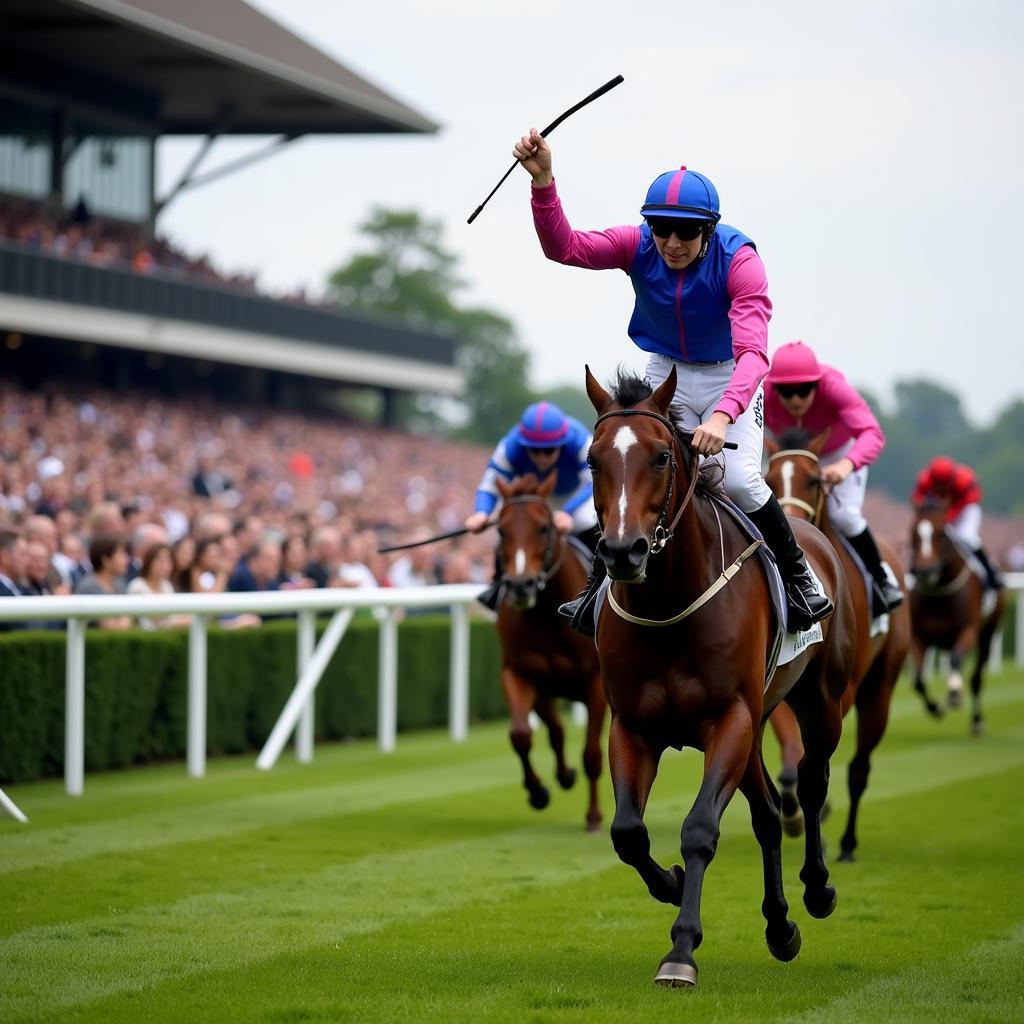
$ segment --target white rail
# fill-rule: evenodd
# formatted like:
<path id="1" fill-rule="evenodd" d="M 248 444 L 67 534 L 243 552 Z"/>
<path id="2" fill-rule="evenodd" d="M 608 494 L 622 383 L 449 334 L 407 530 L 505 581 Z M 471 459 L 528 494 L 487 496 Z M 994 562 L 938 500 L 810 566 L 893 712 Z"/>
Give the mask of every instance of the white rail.
<path id="1" fill-rule="evenodd" d="M 204 776 L 206 756 L 206 651 L 208 619 L 242 613 L 297 613 L 297 683 L 257 760 L 259 768 L 272 768 L 292 733 L 296 732 L 296 755 L 299 761 L 312 760 L 315 688 L 357 609 L 375 609 L 380 625 L 378 743 L 384 752 L 394 750 L 397 724 L 397 696 L 398 632 L 395 611 L 404 608 L 445 608 L 451 611 L 451 637 L 449 727 L 453 741 L 464 741 L 468 731 L 469 687 L 469 646 L 468 609 L 481 589 L 477 584 L 456 584 L 419 587 L 365 590 L 333 589 L 245 593 L 203 594 L 17 597 L 0 599 L 0 621 L 67 620 L 65 746 L 65 791 L 80 796 L 84 785 L 85 629 L 88 620 L 124 615 L 161 617 L 174 614 L 192 614 L 188 635 L 188 685 L 187 772 L 194 777 Z M 315 641 L 315 613 L 335 613 L 318 645 Z M 0 806 L 14 813 L 6 800 Z"/>

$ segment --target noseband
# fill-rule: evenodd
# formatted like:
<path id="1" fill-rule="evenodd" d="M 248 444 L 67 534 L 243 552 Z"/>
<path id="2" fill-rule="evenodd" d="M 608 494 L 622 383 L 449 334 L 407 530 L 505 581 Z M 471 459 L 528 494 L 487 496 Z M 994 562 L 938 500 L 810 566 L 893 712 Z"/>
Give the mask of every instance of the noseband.
<path id="1" fill-rule="evenodd" d="M 637 409 L 626 409 L 602 414 L 595 422 L 595 430 L 604 421 L 615 417 L 634 416 L 642 416 L 654 419 L 664 425 L 669 431 L 672 442 L 669 483 L 664 503 L 650 541 L 651 554 L 659 553 L 673 536 L 676 525 L 693 496 L 699 476 L 698 469 L 694 467 L 686 494 L 667 529 L 663 525 L 671 504 L 674 492 L 674 483 L 678 465 L 675 454 L 679 447 L 677 427 L 666 417 L 653 411 Z"/>
<path id="2" fill-rule="evenodd" d="M 824 487 L 820 485 L 818 500 L 815 506 L 801 499 L 793 497 L 784 497 L 778 499 L 780 505 L 785 508 L 790 506 L 798 508 L 808 514 L 813 525 L 818 525 L 825 495 Z M 815 465 L 820 465 L 820 460 L 817 454 L 808 450 L 793 449 L 780 451 L 769 457 L 769 465 L 777 459 L 787 456 L 802 456 L 813 460 Z"/>
<path id="3" fill-rule="evenodd" d="M 539 591 L 543 591 L 549 581 L 559 570 L 563 561 L 567 544 L 563 544 L 557 560 L 554 559 L 554 550 L 558 532 L 554 526 L 554 522 L 550 507 L 547 501 L 538 495 L 527 494 L 511 497 L 504 502 L 505 507 L 515 504 L 538 503 L 543 505 L 548 514 L 551 529 L 545 549 L 541 570 L 537 575 L 537 587 Z M 507 573 L 502 572 L 502 581 L 507 583 Z"/>

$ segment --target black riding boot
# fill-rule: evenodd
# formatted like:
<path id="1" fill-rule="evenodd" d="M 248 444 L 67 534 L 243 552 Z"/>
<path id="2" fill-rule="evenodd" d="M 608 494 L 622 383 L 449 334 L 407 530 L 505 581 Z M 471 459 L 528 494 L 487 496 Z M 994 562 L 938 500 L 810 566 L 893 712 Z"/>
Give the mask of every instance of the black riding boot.
<path id="1" fill-rule="evenodd" d="M 748 514 L 761 532 L 776 558 L 784 583 L 787 602 L 787 631 L 792 632 L 804 630 L 831 614 L 835 608 L 827 596 L 819 594 L 807 566 L 804 554 L 794 537 L 790 523 L 777 499 L 773 495 L 761 508 Z"/>
<path id="2" fill-rule="evenodd" d="M 982 565 L 987 575 L 988 586 L 994 590 L 1001 590 L 1005 588 L 1005 583 L 998 569 L 993 565 L 984 549 L 980 547 L 973 552 Z"/>
<path id="3" fill-rule="evenodd" d="M 860 534 L 848 538 L 851 545 L 865 564 L 876 585 L 873 603 L 873 615 L 879 615 L 893 610 L 903 603 L 904 595 L 897 585 L 886 574 L 877 545 L 869 527 L 866 527 Z"/>
<path id="4" fill-rule="evenodd" d="M 597 594 L 601 584 L 607 575 L 607 569 L 603 560 L 595 555 L 593 559 L 589 576 L 584 589 L 578 597 L 559 606 L 558 613 L 569 618 L 571 627 L 585 636 L 594 637 L 596 630 L 596 624 L 594 620 L 594 606 Z"/>
<path id="5" fill-rule="evenodd" d="M 494 574 L 491 582 L 488 587 L 477 596 L 477 600 L 485 607 L 496 613 L 500 599 L 502 587 L 503 566 L 501 560 L 500 551 L 496 551 Z"/>

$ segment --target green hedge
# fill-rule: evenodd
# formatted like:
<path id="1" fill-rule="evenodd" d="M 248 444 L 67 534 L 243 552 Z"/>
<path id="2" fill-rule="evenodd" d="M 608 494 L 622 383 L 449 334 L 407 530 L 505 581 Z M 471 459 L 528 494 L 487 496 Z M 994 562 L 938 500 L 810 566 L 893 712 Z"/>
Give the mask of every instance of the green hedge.
<path id="1" fill-rule="evenodd" d="M 187 713 L 187 635 L 185 631 L 107 633 L 89 630 L 86 641 L 86 685 L 85 770 L 120 768 L 137 763 L 185 756 Z M 273 622 L 255 630 L 225 631 L 211 627 L 208 639 L 208 749 L 211 754 L 256 750 L 264 743 L 295 683 L 296 637 L 294 622 Z M 0 784 L 63 773 L 65 674 L 65 634 L 54 632 L 14 632 L 0 635 Z M 378 633 L 375 621 L 357 618 L 348 629 L 317 690 L 316 727 L 318 740 L 376 734 Z M 450 627 L 447 617 L 412 617 L 399 626 L 398 729 L 433 727 L 447 723 Z M 504 717 L 506 710 L 500 688 L 498 640 L 492 622 L 471 621 L 470 716 L 478 720 Z"/>

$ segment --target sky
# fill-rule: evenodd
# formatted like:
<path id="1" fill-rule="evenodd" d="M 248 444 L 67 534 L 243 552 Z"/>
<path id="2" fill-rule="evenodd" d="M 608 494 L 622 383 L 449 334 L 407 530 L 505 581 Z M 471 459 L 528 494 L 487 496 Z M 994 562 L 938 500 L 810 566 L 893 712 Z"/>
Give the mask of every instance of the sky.
<path id="1" fill-rule="evenodd" d="M 398 0 L 356 5 L 323 0 L 250 0 L 254 6 L 443 127 L 435 136 L 309 138 L 220 181 L 180 195 L 161 217 L 158 228 L 189 251 L 208 252 L 222 269 L 257 271 L 261 286 L 279 292 L 303 285 L 317 294 L 328 272 L 365 246 L 356 230 L 373 206 L 416 210 L 444 224 L 444 239 L 468 284 L 460 301 L 496 309 L 513 319 L 531 356 L 534 385 L 582 384 L 585 361 L 606 379 L 620 363 L 639 370 L 646 359 L 625 335 L 633 297 L 625 274 L 567 268 L 544 260 L 531 223 L 528 174 L 517 169 L 471 227 L 465 221 L 510 164 L 512 144 L 531 126 L 541 127 L 617 73 L 626 82 L 562 124 L 550 138 L 559 192 L 571 224 L 582 229 L 634 223 L 651 179 L 682 164 L 709 175 L 721 195 L 723 219 L 754 239 L 766 267 L 774 310 L 768 350 L 800 337 L 854 382 L 889 402 L 895 380 L 929 378 L 958 393 L 971 420 L 984 425 L 1024 391 L 1019 242 L 1024 233 L 1021 111 L 1024 104 L 1024 5 L 1012 0 L 863 0 L 855 4 L 747 0 L 659 5 L 549 0 L 545 5 L 483 4 L 476 0 Z M 165 189 L 194 152 L 197 140 L 165 140 L 159 146 L 158 184 Z M 204 170 L 264 144 L 264 139 L 219 141 L 203 166 Z"/>

